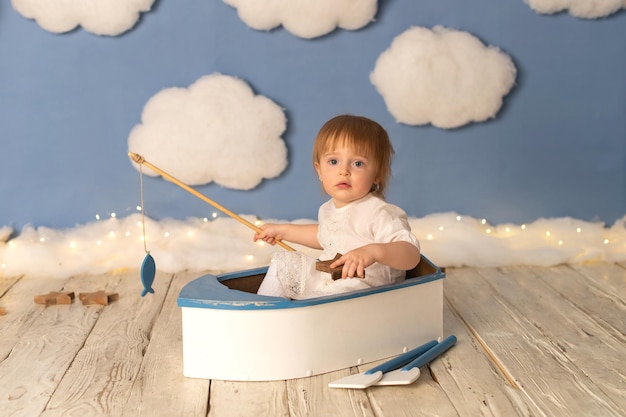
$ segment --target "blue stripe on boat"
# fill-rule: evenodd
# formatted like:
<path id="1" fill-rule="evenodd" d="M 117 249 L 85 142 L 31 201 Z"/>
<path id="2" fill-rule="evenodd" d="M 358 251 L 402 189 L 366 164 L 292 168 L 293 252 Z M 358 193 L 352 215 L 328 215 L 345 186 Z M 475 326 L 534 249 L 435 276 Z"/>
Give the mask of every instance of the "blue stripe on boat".
<path id="1" fill-rule="evenodd" d="M 259 268 L 216 275 L 209 274 L 200 277 L 186 284 L 181 291 L 178 298 L 178 306 L 185 307 L 232 310 L 266 310 L 305 307 L 356 298 L 389 291 L 395 291 L 444 278 L 445 274 L 422 255 L 422 262 L 426 262 L 435 269 L 434 273 L 414 278 L 410 278 L 398 283 L 345 293 L 301 300 L 293 300 L 277 297 L 272 297 L 231 289 L 220 282 L 228 280 L 267 273 L 268 266 Z"/>

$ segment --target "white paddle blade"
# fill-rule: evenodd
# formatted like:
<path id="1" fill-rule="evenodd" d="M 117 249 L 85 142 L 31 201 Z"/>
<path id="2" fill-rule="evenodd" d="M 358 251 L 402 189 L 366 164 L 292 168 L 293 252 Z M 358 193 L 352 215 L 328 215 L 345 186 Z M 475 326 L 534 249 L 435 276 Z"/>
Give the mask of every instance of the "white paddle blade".
<path id="1" fill-rule="evenodd" d="M 380 371 L 368 374 L 366 373 L 361 373 L 348 376 L 334 381 L 329 383 L 327 387 L 334 388 L 341 388 L 364 389 L 377 383 L 383 377 L 383 373 Z"/>
<path id="2" fill-rule="evenodd" d="M 407 385 L 411 384 L 415 381 L 420 377 L 420 370 L 417 366 L 407 371 L 400 369 L 389 372 L 384 374 L 382 378 L 374 385 L 378 386 L 401 385 Z"/>

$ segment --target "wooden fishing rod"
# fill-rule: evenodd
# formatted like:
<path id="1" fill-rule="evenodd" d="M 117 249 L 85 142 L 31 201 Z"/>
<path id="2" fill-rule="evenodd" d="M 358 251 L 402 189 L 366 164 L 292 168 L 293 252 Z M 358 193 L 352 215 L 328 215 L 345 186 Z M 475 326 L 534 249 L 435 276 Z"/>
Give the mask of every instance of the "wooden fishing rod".
<path id="1" fill-rule="evenodd" d="M 231 217 L 259 233 L 263 233 L 261 229 L 233 212 L 190 187 L 184 183 L 145 160 L 143 156 L 132 152 L 128 152 L 128 156 L 136 163 L 146 166 L 191 194 Z M 291 251 L 295 251 L 295 249 L 277 239 L 276 243 L 285 249 Z"/>

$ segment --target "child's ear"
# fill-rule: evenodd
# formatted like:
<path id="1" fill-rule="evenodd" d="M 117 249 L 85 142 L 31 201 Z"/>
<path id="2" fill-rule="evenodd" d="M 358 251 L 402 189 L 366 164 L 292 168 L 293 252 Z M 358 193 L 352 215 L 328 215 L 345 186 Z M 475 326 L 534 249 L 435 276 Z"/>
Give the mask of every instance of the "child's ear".
<path id="1" fill-rule="evenodd" d="M 321 177 L 320 165 L 319 162 L 315 162 L 314 165 L 314 167 L 318 175 L 319 176 Z"/>

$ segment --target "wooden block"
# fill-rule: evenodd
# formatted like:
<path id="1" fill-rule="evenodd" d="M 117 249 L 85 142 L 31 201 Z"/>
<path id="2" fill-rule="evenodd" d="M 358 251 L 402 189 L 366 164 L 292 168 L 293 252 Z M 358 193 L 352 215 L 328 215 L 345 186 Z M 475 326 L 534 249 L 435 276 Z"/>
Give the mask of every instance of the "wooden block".
<path id="1" fill-rule="evenodd" d="M 71 304 L 74 298 L 74 292 L 60 292 L 52 291 L 47 294 L 39 295 L 34 296 L 34 302 L 38 304 L 42 304 L 47 306 L 54 305 L 67 305 Z"/>
<path id="2" fill-rule="evenodd" d="M 330 274 L 333 280 L 342 279 L 342 272 L 343 266 L 336 267 L 331 269 L 329 264 L 331 264 L 343 255 L 338 253 L 334 258 L 329 260 L 316 262 L 316 270 L 328 273 Z M 365 278 L 363 277 L 357 277 L 360 278 Z"/>
<path id="3" fill-rule="evenodd" d="M 6 309 L 4 307 L 0 307 L 0 316 L 2 316 L 6 315 Z"/>
<path id="4" fill-rule="evenodd" d="M 316 270 L 323 272 L 330 273 L 332 280 L 336 280 L 341 278 L 342 271 L 342 267 L 330 268 L 330 264 L 331 264 L 342 256 L 339 252 L 334 258 L 329 260 L 323 261 L 316 261 Z"/>
<path id="5" fill-rule="evenodd" d="M 108 294 L 104 291 L 95 291 L 97 292 L 85 293 L 80 293 L 79 298 L 83 305 L 101 305 L 106 306 L 111 302 L 115 301 L 119 299 L 119 295 L 116 293 L 112 293 Z"/>

